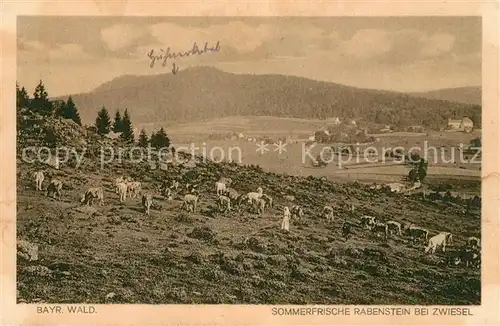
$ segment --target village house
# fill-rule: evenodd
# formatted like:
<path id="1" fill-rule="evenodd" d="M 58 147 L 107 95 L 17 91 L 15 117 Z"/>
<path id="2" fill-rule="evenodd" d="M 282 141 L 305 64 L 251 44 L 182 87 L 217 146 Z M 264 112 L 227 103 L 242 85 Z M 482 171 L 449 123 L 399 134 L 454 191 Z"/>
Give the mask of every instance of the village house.
<path id="1" fill-rule="evenodd" d="M 458 131 L 471 132 L 473 129 L 473 123 L 471 119 L 467 117 L 462 118 L 464 119 L 453 119 L 449 118 L 448 121 L 448 127 L 447 129 L 454 131 Z"/>
<path id="2" fill-rule="evenodd" d="M 340 117 L 329 117 L 331 118 L 327 118 L 326 121 L 330 123 L 332 123 L 336 125 L 340 124 L 341 122 L 339 118 Z"/>
<path id="3" fill-rule="evenodd" d="M 391 126 L 389 125 L 385 125 L 384 128 L 382 128 L 381 127 L 380 132 L 391 132 L 392 130 L 391 131 Z"/>

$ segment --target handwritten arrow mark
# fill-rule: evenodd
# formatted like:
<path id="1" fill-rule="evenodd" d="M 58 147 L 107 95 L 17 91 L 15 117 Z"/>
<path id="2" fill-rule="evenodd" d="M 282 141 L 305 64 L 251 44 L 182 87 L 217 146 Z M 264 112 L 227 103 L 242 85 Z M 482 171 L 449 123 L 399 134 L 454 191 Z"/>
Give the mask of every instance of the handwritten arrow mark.
<path id="1" fill-rule="evenodd" d="M 174 61 L 172 68 L 172 72 L 174 76 L 178 71 L 179 69 L 180 68 L 176 67 L 176 65 Z"/>

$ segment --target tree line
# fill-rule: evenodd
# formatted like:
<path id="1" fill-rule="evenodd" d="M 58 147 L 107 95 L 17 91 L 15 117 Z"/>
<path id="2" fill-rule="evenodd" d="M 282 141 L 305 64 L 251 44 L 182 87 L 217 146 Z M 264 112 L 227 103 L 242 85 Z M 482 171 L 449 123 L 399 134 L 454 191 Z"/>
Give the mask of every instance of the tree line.
<path id="1" fill-rule="evenodd" d="M 135 143 L 135 136 L 133 132 L 133 126 L 127 109 L 126 108 L 122 117 L 120 110 L 118 109 L 115 114 L 114 121 L 112 122 L 108 111 L 104 106 L 98 113 L 95 123 L 96 132 L 101 135 L 107 135 L 112 131 L 115 133 L 120 133 L 120 138 L 129 144 Z M 170 147 L 170 140 L 162 126 L 157 132 L 153 132 L 150 137 L 143 128 L 141 130 L 136 144 L 142 147 L 148 147 L 148 145 L 154 148 Z"/>
<path id="2" fill-rule="evenodd" d="M 59 99 L 51 100 L 42 80 L 40 80 L 33 93 L 33 97 L 30 97 L 25 87 L 20 87 L 16 82 L 16 110 L 18 118 L 18 127 L 20 127 L 21 115 L 26 114 L 35 114 L 45 118 L 50 117 L 70 119 L 80 126 L 82 126 L 81 119 L 77 108 L 70 94 L 67 101 Z M 128 144 L 135 144 L 135 139 L 131 118 L 127 108 L 122 116 L 119 108 L 117 110 L 112 124 L 108 110 L 103 106 L 98 113 L 92 128 L 98 134 L 102 136 L 106 136 L 112 131 L 120 134 L 119 138 Z M 137 145 L 144 147 L 150 145 L 154 148 L 170 147 L 170 141 L 163 127 L 155 133 L 154 131 L 150 137 L 146 132 L 143 128 L 138 137 Z"/>
<path id="3" fill-rule="evenodd" d="M 79 125 L 82 125 L 79 113 L 74 102 L 73 101 L 71 96 L 69 96 L 67 101 L 59 100 L 50 101 L 46 89 L 41 79 L 39 83 L 36 87 L 31 98 L 25 88 L 25 87 L 20 88 L 17 82 L 16 85 L 16 110 L 19 115 L 24 111 L 28 113 L 32 113 L 40 115 L 43 117 L 59 117 L 72 120 Z"/>

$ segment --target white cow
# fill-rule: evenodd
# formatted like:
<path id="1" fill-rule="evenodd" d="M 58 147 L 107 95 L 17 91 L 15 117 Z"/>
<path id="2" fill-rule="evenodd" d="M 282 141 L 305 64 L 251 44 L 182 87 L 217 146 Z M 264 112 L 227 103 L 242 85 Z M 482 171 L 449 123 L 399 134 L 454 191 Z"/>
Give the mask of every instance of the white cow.
<path id="1" fill-rule="evenodd" d="M 171 184 L 170 188 L 176 191 L 178 191 L 180 186 L 180 185 L 179 181 L 175 180 L 172 181 L 172 186 Z"/>
<path id="2" fill-rule="evenodd" d="M 217 195 L 222 195 L 226 190 L 226 184 L 222 182 L 217 181 L 215 184 L 216 188 L 216 191 Z"/>
<path id="3" fill-rule="evenodd" d="M 389 187 L 390 191 L 396 193 L 400 193 L 405 190 L 405 185 L 401 183 L 389 183 L 385 185 L 388 187 Z"/>
<path id="4" fill-rule="evenodd" d="M 247 192 L 248 203 L 251 204 L 255 202 L 262 197 L 263 194 L 258 192 L 249 192 L 248 194 Z"/>
<path id="5" fill-rule="evenodd" d="M 333 216 L 334 210 L 332 206 L 324 206 L 323 211 L 323 215 L 327 220 L 332 222 L 334 219 L 334 214 Z"/>
<path id="6" fill-rule="evenodd" d="M 36 190 L 42 191 L 42 185 L 44 180 L 44 176 L 43 171 L 37 171 L 33 173 L 33 177 L 35 181 Z"/>
<path id="7" fill-rule="evenodd" d="M 153 197 L 150 193 L 146 193 L 142 195 L 142 206 L 144 207 L 145 211 L 145 212 L 148 216 L 150 213 L 150 208 L 153 202 Z"/>
<path id="8" fill-rule="evenodd" d="M 127 191 L 129 195 L 130 198 L 137 198 L 140 194 L 141 188 L 141 183 L 139 182 L 128 182 L 127 185 Z"/>
<path id="9" fill-rule="evenodd" d="M 191 211 L 195 213 L 198 200 L 198 196 L 191 194 L 186 194 L 184 197 L 183 203 L 181 207 L 182 208 L 187 208 L 185 209 L 189 212 Z"/>
<path id="10" fill-rule="evenodd" d="M 124 202 L 125 201 L 127 196 L 128 188 L 127 184 L 123 182 L 116 184 L 116 188 L 118 195 L 119 193 L 120 202 Z"/>
<path id="11" fill-rule="evenodd" d="M 392 231 L 392 230 L 396 231 L 396 233 L 400 236 L 402 235 L 401 226 L 402 225 L 398 222 L 394 221 L 388 221 L 387 223 L 388 231 Z"/>
<path id="12" fill-rule="evenodd" d="M 450 234 L 449 232 L 442 232 L 430 238 L 427 246 L 425 249 L 425 253 L 427 253 L 430 251 L 433 255 L 438 247 L 441 247 L 443 252 L 445 252 L 446 247 L 447 243 L 447 240 Z"/>

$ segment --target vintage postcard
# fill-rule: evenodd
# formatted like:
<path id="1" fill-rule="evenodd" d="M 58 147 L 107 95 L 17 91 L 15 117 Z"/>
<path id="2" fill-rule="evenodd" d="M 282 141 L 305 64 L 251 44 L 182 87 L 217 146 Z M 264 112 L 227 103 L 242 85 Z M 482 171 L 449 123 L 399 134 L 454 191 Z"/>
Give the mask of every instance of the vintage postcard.
<path id="1" fill-rule="evenodd" d="M 498 5 L 490 2 L 442 3 L 288 3 L 183 4 L 97 1 L 50 5 L 8 2 L 3 5 L 2 112 L 0 129 L 2 136 L 2 325 L 144 324 L 195 325 L 321 325 L 332 324 L 499 325 L 499 238 L 498 27 Z"/>

